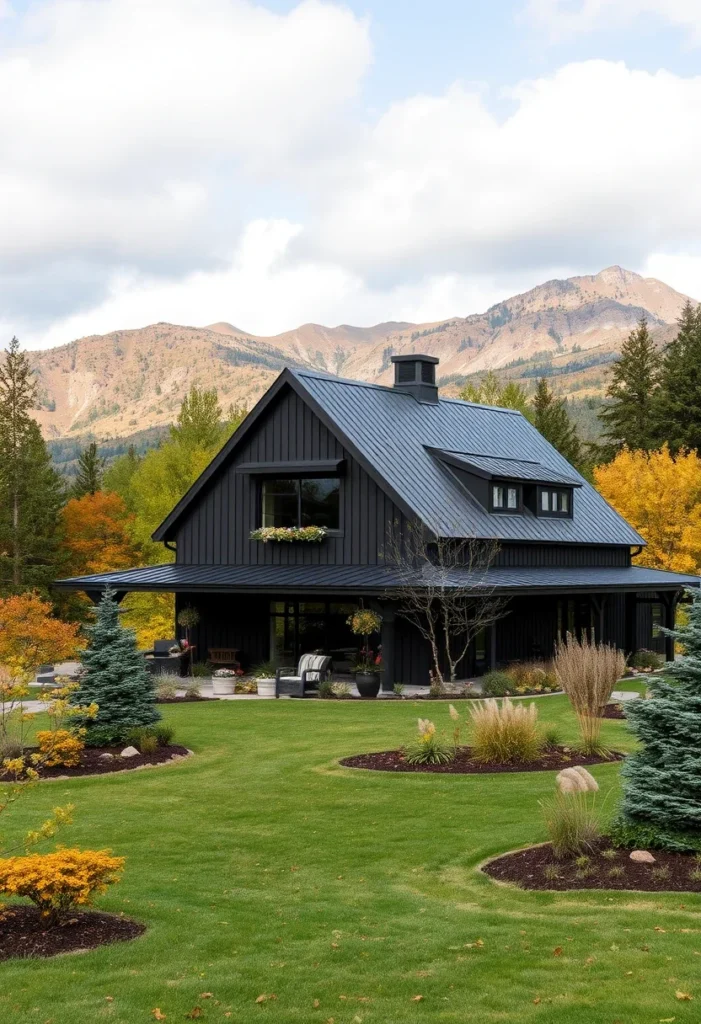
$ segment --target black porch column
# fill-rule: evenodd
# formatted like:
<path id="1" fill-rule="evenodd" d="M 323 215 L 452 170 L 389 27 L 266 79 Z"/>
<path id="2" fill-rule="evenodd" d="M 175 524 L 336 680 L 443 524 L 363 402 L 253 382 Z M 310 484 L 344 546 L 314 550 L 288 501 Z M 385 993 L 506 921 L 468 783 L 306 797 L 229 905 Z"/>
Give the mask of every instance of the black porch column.
<path id="1" fill-rule="evenodd" d="M 679 592 L 674 592 L 670 593 L 660 593 L 664 611 L 664 624 L 666 629 L 674 629 L 675 623 L 676 606 L 679 599 Z M 671 662 L 675 660 L 675 643 L 673 637 L 665 634 L 665 657 L 666 661 Z"/>
<path id="2" fill-rule="evenodd" d="M 592 606 L 597 617 L 595 632 L 595 639 L 598 644 L 604 641 L 606 595 L 596 596 L 592 595 L 591 600 Z"/>
<path id="3" fill-rule="evenodd" d="M 629 592 L 625 594 L 625 650 L 627 655 L 631 656 L 637 652 L 637 598 L 635 593 Z"/>
<path id="4" fill-rule="evenodd" d="M 382 655 L 382 691 L 387 692 L 392 692 L 396 681 L 395 676 L 395 609 L 391 604 L 385 603 L 380 606 L 380 613 L 382 617 L 381 635 Z"/>
<path id="5" fill-rule="evenodd" d="M 497 666 L 497 622 L 493 621 L 489 628 L 489 648 L 488 661 L 489 671 L 495 671 Z"/>

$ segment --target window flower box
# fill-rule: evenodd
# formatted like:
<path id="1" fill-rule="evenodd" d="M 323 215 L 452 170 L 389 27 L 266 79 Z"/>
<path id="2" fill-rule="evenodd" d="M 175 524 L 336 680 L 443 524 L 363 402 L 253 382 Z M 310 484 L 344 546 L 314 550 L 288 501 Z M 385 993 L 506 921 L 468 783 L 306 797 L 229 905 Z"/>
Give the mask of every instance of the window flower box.
<path id="1" fill-rule="evenodd" d="M 289 543 L 294 542 L 321 543 L 327 535 L 327 528 L 307 525 L 307 527 L 262 527 L 252 531 L 249 537 L 253 540 L 259 540 L 264 543 L 273 542 Z"/>

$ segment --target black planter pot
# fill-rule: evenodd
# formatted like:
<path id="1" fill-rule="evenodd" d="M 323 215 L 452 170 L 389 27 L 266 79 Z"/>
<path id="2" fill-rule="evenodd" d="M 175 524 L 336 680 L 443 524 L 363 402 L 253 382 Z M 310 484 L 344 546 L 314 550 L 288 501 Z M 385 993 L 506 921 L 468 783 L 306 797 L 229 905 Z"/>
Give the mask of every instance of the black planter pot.
<path id="1" fill-rule="evenodd" d="M 355 677 L 356 685 L 361 697 L 366 698 L 376 698 L 380 689 L 380 677 L 378 672 L 362 673 L 358 672 Z"/>

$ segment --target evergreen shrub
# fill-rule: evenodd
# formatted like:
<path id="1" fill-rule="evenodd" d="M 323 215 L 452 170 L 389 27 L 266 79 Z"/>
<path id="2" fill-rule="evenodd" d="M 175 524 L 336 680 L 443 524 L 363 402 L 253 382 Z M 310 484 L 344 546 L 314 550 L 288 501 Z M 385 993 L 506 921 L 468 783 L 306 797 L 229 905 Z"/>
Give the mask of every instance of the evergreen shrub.
<path id="1" fill-rule="evenodd" d="M 104 592 L 97 610 L 97 619 L 94 625 L 87 628 L 89 639 L 88 647 L 79 654 L 84 670 L 72 699 L 73 703 L 86 705 L 94 703 L 99 707 L 96 717 L 85 722 L 87 745 L 96 746 L 122 742 L 130 730 L 136 727 L 152 725 L 160 720 L 161 715 L 155 705 L 156 696 L 152 678 L 147 669 L 143 655 L 138 651 L 135 632 L 120 625 L 119 610 L 113 591 L 108 590 Z"/>
<path id="2" fill-rule="evenodd" d="M 625 709 L 627 719 L 642 747 L 626 759 L 620 772 L 624 788 L 620 821 L 615 824 L 617 841 L 638 845 L 643 839 L 648 846 L 672 850 L 701 850 L 701 595 L 695 591 L 687 623 L 668 633 L 683 647 L 684 655 L 667 667 L 667 678 L 651 677 L 648 682 L 650 699 L 626 702 Z"/>

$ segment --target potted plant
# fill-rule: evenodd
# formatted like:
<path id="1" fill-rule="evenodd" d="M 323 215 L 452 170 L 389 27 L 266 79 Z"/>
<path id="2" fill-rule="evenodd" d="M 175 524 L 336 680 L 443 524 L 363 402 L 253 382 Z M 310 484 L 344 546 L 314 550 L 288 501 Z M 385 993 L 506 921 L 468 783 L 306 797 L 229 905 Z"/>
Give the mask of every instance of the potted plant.
<path id="1" fill-rule="evenodd" d="M 214 671 L 212 679 L 212 691 L 214 696 L 223 696 L 235 694 L 235 682 L 237 674 L 233 669 L 222 668 Z"/>
<path id="2" fill-rule="evenodd" d="M 273 662 L 267 662 L 258 666 L 252 671 L 253 678 L 256 682 L 258 696 L 273 698 L 277 697 L 276 686 L 275 667 Z"/>
<path id="3" fill-rule="evenodd" d="M 379 633 L 382 622 L 382 617 L 372 610 L 361 608 L 348 618 L 347 623 L 354 634 L 363 637 L 363 644 L 354 667 L 356 684 L 361 697 L 370 698 L 377 697 L 380 687 L 380 680 L 379 667 L 381 663 L 381 655 L 370 647 L 370 636 L 375 633 Z"/>

